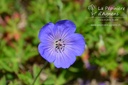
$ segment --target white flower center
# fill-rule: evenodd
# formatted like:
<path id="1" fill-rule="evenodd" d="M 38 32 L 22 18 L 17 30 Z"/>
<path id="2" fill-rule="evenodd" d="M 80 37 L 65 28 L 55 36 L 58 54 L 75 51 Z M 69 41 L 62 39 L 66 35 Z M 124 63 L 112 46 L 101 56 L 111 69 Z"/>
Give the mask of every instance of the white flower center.
<path id="1" fill-rule="evenodd" d="M 65 45 L 64 41 L 61 40 L 63 39 L 58 39 L 60 40 L 56 40 L 55 43 L 55 50 L 58 54 L 58 52 L 62 53 L 60 52 L 64 51 Z"/>

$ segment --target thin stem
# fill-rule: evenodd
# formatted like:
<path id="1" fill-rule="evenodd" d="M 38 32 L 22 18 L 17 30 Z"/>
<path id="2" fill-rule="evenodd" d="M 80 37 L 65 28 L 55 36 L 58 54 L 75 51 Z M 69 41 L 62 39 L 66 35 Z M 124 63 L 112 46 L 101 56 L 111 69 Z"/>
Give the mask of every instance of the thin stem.
<path id="1" fill-rule="evenodd" d="M 47 61 L 46 61 L 43 66 L 42 68 L 35 78 L 32 84 L 33 85 L 34 85 L 38 77 L 44 68 L 48 63 Z"/>

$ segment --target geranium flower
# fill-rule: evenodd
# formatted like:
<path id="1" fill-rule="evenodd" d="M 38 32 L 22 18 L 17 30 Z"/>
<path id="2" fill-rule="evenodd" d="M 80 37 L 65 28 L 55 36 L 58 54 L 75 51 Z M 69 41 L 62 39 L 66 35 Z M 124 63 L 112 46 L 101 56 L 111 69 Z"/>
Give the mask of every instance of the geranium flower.
<path id="1" fill-rule="evenodd" d="M 39 44 L 38 49 L 39 52 L 41 56 L 49 62 L 54 64 L 57 68 L 68 68 L 75 62 L 76 58 L 76 56 L 79 56 L 84 52 L 85 48 L 85 43 L 84 38 L 81 34 L 75 33 L 74 33 L 76 29 L 76 27 L 74 23 L 72 21 L 68 20 L 62 20 L 58 21 L 56 24 L 50 23 L 52 22 L 48 23 L 42 27 L 39 33 L 39 38 L 41 43 Z"/>

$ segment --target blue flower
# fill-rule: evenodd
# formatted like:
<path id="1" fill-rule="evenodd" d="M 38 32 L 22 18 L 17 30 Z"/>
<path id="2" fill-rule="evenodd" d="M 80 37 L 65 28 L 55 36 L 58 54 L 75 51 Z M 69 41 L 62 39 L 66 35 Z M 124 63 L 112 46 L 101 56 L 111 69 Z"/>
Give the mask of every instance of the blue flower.
<path id="1" fill-rule="evenodd" d="M 76 29 L 76 27 L 74 23 L 72 21 L 68 20 L 62 20 L 58 21 L 56 24 L 50 23 L 52 22 L 48 23 L 42 27 L 40 31 L 38 36 L 40 40 L 41 43 L 39 44 L 38 49 L 39 52 L 41 56 L 49 62 L 54 64 L 57 68 L 68 68 L 75 62 L 76 58 L 76 56 L 79 56 L 84 52 L 85 48 L 85 43 L 84 38 L 81 34 L 75 33 L 74 33 Z"/>

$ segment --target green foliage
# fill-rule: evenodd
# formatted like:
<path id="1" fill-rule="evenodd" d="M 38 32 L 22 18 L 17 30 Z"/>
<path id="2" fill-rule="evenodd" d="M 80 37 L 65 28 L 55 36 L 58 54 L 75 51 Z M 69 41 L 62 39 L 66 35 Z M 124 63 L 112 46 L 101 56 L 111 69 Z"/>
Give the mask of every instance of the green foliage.
<path id="1" fill-rule="evenodd" d="M 6 78 L 4 76 L 2 79 L 1 77 L 0 84 L 1 85 L 6 85 Z"/>
<path id="2" fill-rule="evenodd" d="M 12 9 L 14 8 L 10 6 L 13 5 L 13 0 L 9 1 L 10 0 L 1 0 L 0 6 L 1 10 L 0 9 L 0 14 L 3 13 L 11 13 L 11 10 Z M 7 8 L 11 8 L 11 9 L 10 10 Z"/>

